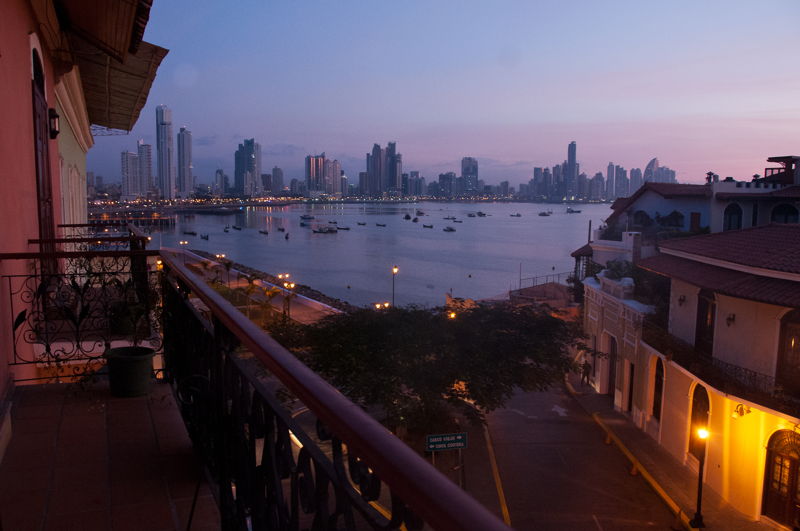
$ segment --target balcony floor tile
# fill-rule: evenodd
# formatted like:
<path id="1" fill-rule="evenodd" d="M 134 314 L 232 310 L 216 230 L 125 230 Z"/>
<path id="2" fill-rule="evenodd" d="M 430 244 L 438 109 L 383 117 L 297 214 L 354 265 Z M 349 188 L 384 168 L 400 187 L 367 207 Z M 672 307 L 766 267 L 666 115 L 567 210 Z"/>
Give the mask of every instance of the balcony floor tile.
<path id="1" fill-rule="evenodd" d="M 105 380 L 83 388 L 52 384 L 20 387 L 14 396 L 12 412 L 12 438 L 0 467 L 0 528 L 18 530 L 93 530 L 98 529 L 172 531 L 185 528 L 195 491 L 200 480 L 199 495 L 192 525 L 193 530 L 219 529 L 219 513 L 209 487 L 202 479 L 202 473 L 168 385 L 155 383 L 148 397 L 125 399 L 110 397 Z"/>

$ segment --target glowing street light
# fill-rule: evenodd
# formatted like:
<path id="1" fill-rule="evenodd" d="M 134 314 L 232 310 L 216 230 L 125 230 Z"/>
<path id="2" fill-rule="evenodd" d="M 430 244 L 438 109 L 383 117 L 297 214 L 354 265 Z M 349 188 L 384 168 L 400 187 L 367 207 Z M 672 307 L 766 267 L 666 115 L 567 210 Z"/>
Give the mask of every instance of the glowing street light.
<path id="1" fill-rule="evenodd" d="M 698 475 L 697 500 L 695 515 L 689 523 L 692 528 L 704 528 L 705 526 L 703 520 L 701 507 L 702 505 L 702 497 L 703 477 L 704 465 L 706 450 L 706 442 L 710 435 L 708 429 L 703 427 L 697 429 L 696 434 L 697 438 L 702 441 L 702 448 L 700 453 Z"/>
<path id="2" fill-rule="evenodd" d="M 395 304 L 395 279 L 399 271 L 399 267 L 396 265 L 394 265 L 391 270 L 392 272 L 392 306 L 396 305 Z"/>
<path id="3" fill-rule="evenodd" d="M 457 314 L 456 313 L 455 311 L 452 311 L 448 312 L 448 318 L 452 320 L 456 319 Z"/>
<path id="4" fill-rule="evenodd" d="M 185 240 L 181 240 L 180 242 L 179 240 L 179 246 L 180 244 L 182 250 L 181 254 L 182 258 L 182 262 L 185 266 L 186 257 L 186 254 L 184 250 L 183 252 L 183 247 L 187 245 L 188 245 L 189 242 Z"/>
<path id="5" fill-rule="evenodd" d="M 286 281 L 288 282 L 283 282 L 283 286 L 286 291 L 284 295 L 284 315 L 286 319 L 290 318 L 290 302 L 293 295 L 293 291 L 295 287 L 295 283 Z M 285 276 L 288 277 L 288 274 Z"/>

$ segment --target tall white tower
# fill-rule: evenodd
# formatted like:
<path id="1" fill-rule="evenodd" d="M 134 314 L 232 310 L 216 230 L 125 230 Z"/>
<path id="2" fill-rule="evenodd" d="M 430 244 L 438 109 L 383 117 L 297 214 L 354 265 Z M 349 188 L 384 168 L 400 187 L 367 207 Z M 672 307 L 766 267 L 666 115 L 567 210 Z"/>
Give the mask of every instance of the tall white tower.
<path id="1" fill-rule="evenodd" d="M 174 199 L 176 185 L 175 178 L 174 151 L 172 121 L 171 110 L 165 105 L 160 105 L 156 108 L 157 158 L 157 175 L 159 192 L 162 199 Z"/>

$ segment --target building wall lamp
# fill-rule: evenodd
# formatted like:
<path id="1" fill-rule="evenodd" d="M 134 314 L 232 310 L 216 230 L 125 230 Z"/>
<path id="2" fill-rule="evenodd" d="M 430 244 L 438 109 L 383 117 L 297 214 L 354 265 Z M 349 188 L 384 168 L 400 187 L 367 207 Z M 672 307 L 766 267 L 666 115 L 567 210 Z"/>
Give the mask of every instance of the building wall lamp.
<path id="1" fill-rule="evenodd" d="M 686 301 L 686 296 L 684 295 L 680 295 L 677 300 L 679 306 L 683 306 L 683 305 Z"/>
<path id="2" fill-rule="evenodd" d="M 49 139 L 56 139 L 60 131 L 60 118 L 55 109 L 49 107 L 48 111 Z"/>
<path id="3" fill-rule="evenodd" d="M 750 407 L 740 403 L 736 405 L 732 414 L 732 418 L 736 419 L 744 416 L 752 412 L 751 411 Z"/>
<path id="4" fill-rule="evenodd" d="M 733 324 L 735 323 L 736 318 L 736 314 L 734 313 L 729 313 L 726 319 L 726 323 L 729 327 Z"/>

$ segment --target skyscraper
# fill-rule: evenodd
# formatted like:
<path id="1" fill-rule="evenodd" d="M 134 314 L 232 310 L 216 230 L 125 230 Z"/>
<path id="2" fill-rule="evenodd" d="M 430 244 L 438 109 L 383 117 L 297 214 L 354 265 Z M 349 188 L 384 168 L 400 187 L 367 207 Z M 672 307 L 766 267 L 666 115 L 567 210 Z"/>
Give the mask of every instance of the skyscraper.
<path id="1" fill-rule="evenodd" d="M 242 141 L 235 153 L 234 176 L 234 185 L 233 194 L 241 196 L 251 196 L 256 195 L 260 188 L 259 183 L 261 172 L 261 150 L 260 145 L 253 138 Z"/>
<path id="2" fill-rule="evenodd" d="M 576 141 L 571 141 L 568 147 L 568 158 L 566 162 L 566 170 L 563 176 L 565 192 L 567 197 L 575 195 L 576 190 L 578 173 L 577 154 L 577 150 Z"/>
<path id="3" fill-rule="evenodd" d="M 384 177 L 383 190 L 390 192 L 397 192 L 401 190 L 402 186 L 402 155 L 396 152 L 396 142 L 388 142 L 385 152 L 386 159 L 384 166 Z"/>
<path id="4" fill-rule="evenodd" d="M 606 186 L 605 195 L 606 199 L 613 199 L 616 197 L 615 180 L 615 167 L 613 162 L 609 162 L 607 169 L 606 180 Z"/>
<path id="5" fill-rule="evenodd" d="M 188 197 L 193 192 L 194 186 L 192 156 L 192 133 L 185 127 L 181 127 L 178 136 L 178 196 L 184 198 Z"/>
<path id="6" fill-rule="evenodd" d="M 647 165 L 644 172 L 643 177 L 643 182 L 655 182 L 655 175 L 659 167 L 658 158 L 653 158 Z"/>
<path id="7" fill-rule="evenodd" d="M 367 153 L 366 160 L 366 168 L 368 176 L 367 181 L 367 195 L 375 197 L 379 197 L 383 194 L 385 182 L 385 165 L 386 151 L 381 148 L 379 144 L 374 144 L 373 148 L 371 153 Z"/>
<path id="8" fill-rule="evenodd" d="M 284 187 L 284 181 L 283 170 L 277 166 L 272 168 L 272 187 L 271 191 L 275 194 L 282 192 Z"/>
<path id="9" fill-rule="evenodd" d="M 326 192 L 325 185 L 325 167 L 326 155 L 324 152 L 319 155 L 308 155 L 305 160 L 305 176 L 306 190 L 310 197 L 314 197 Z"/>
<path id="10" fill-rule="evenodd" d="M 476 195 L 478 186 L 477 184 L 479 179 L 478 174 L 478 160 L 472 157 L 463 157 L 461 163 L 461 175 L 464 180 L 465 192 L 468 195 Z"/>
<path id="11" fill-rule="evenodd" d="M 629 195 L 631 195 L 637 191 L 641 187 L 643 183 L 643 179 L 642 170 L 639 168 L 634 168 L 630 170 L 630 176 Z"/>
<path id="12" fill-rule="evenodd" d="M 146 195 L 154 188 L 152 168 L 152 146 L 148 144 L 145 144 L 143 138 L 137 141 L 137 150 L 141 191 L 142 195 Z"/>
<path id="13" fill-rule="evenodd" d="M 140 188 L 141 182 L 139 174 L 139 167 L 138 154 L 131 152 L 125 151 L 121 153 L 121 159 L 122 195 L 124 199 L 133 199 L 141 195 L 142 191 Z"/>
<path id="14" fill-rule="evenodd" d="M 175 199 L 175 179 L 174 152 L 172 118 L 171 110 L 165 105 L 159 105 L 156 109 L 156 114 L 157 158 L 157 171 L 159 195 L 164 199 Z"/>

